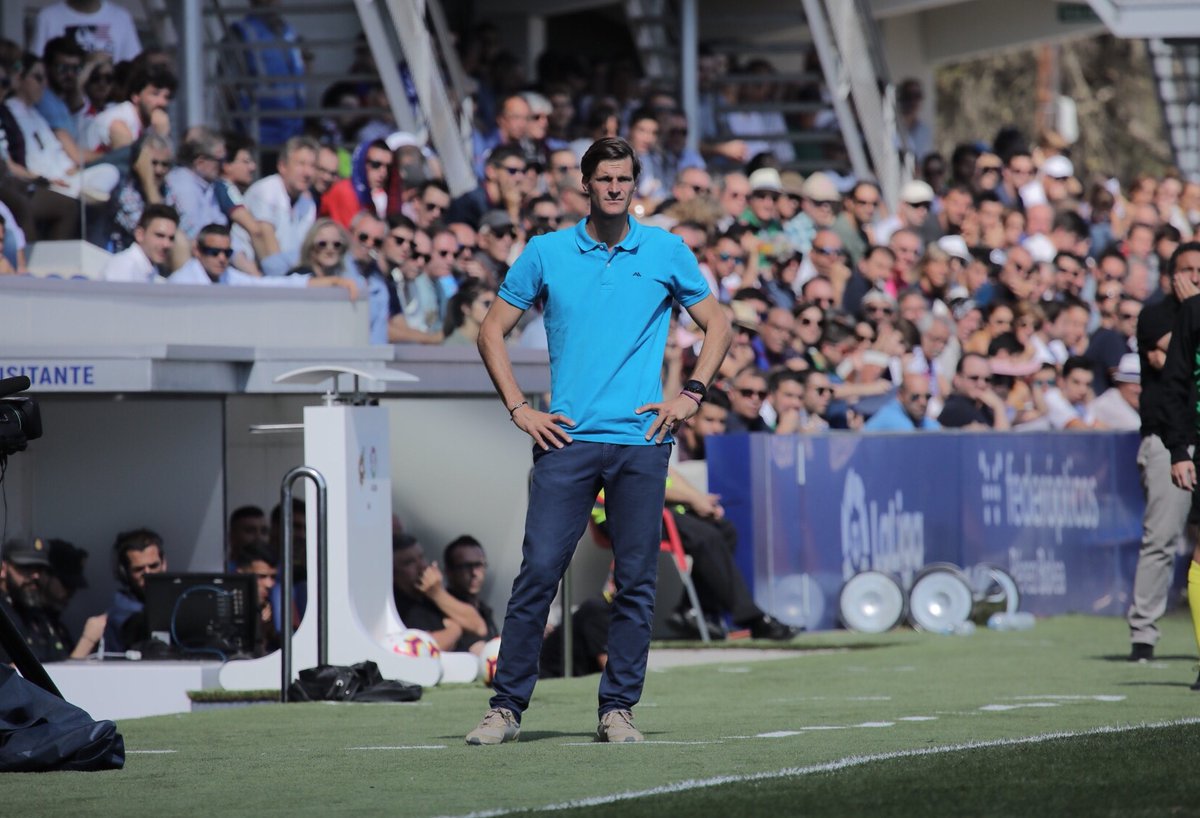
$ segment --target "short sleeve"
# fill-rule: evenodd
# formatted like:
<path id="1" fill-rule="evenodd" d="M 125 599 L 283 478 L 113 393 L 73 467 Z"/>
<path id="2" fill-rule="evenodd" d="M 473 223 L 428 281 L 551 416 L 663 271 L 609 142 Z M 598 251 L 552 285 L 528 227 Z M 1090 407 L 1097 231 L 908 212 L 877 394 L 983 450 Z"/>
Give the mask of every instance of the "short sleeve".
<path id="1" fill-rule="evenodd" d="M 508 271 L 498 294 L 503 300 L 522 310 L 529 309 L 538 298 L 542 289 L 543 277 L 541 254 L 541 236 L 530 241 L 526 248 Z"/>
<path id="2" fill-rule="evenodd" d="M 683 307 L 690 307 L 703 300 L 711 291 L 700 270 L 694 255 L 679 237 L 672 236 L 673 245 L 670 256 L 670 275 L 672 295 Z"/>
<path id="3" fill-rule="evenodd" d="M 244 206 L 244 202 L 242 194 L 233 183 L 221 178 L 214 183 L 214 192 L 216 204 L 228 218 L 236 208 Z"/>

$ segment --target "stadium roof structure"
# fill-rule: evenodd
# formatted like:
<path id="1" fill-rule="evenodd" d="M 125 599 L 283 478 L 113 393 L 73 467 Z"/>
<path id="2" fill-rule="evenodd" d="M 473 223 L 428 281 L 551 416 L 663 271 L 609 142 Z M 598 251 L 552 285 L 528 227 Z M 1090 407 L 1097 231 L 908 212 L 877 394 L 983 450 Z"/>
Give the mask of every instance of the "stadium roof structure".
<path id="1" fill-rule="evenodd" d="M 1200 36 L 1200 5 L 1192 0 L 1089 0 L 1090 7 L 1112 33 L 1122 38 L 1175 38 Z"/>

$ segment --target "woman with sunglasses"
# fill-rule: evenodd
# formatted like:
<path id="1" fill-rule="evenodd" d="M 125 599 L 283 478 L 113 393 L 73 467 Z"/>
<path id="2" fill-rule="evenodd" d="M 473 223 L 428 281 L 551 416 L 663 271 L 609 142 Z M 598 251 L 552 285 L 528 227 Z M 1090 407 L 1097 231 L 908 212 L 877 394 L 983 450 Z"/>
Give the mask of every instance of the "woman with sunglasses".
<path id="1" fill-rule="evenodd" d="M 357 273 L 352 273 L 346 261 L 346 257 L 350 244 L 350 235 L 341 225 L 329 218 L 318 218 L 306 234 L 301 244 L 299 265 L 288 273 L 289 275 L 304 274 L 319 278 L 324 277 L 347 276 L 360 278 Z"/>
<path id="2" fill-rule="evenodd" d="M 84 108 L 77 113 L 79 133 L 86 133 L 88 125 L 99 113 L 115 102 L 113 95 L 115 87 L 114 69 L 111 55 L 103 51 L 89 53 L 85 58 L 79 76 L 79 81 L 84 97 Z"/>
<path id="3" fill-rule="evenodd" d="M 166 198 L 166 177 L 174 163 L 174 148 L 170 140 L 152 131 L 132 146 L 130 157 L 131 167 L 111 196 L 109 209 L 104 218 L 95 220 L 89 228 L 89 240 L 116 254 L 134 244 L 134 232 L 147 205 L 164 203 Z"/>
<path id="4" fill-rule="evenodd" d="M 474 347 L 477 343 L 480 327 L 495 298 L 495 291 L 483 282 L 473 279 L 465 282 L 447 304 L 446 316 L 443 328 L 446 345 Z"/>

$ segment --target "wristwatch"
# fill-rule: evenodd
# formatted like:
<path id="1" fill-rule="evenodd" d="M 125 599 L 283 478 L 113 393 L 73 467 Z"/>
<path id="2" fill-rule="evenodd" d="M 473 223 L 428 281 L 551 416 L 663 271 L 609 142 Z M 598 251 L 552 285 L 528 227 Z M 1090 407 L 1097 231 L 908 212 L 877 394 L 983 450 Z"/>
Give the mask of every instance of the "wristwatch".
<path id="1" fill-rule="evenodd" d="M 707 387 L 701 382 L 697 380 L 687 380 L 682 387 L 682 391 L 688 392 L 696 395 L 702 400 L 706 397 Z"/>

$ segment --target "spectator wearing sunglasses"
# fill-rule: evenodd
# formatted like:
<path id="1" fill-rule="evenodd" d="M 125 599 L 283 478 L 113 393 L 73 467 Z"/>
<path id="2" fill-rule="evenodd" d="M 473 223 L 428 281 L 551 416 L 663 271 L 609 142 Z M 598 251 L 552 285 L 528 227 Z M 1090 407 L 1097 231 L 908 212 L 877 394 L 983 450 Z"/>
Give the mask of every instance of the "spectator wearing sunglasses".
<path id="1" fill-rule="evenodd" d="M 348 228 L 356 213 L 366 210 L 383 219 L 392 212 L 398 212 L 400 204 L 397 174 L 393 172 L 394 157 L 386 142 L 378 139 L 358 144 L 351 158 L 351 177 L 336 182 L 322 195 L 319 214 L 330 218 Z"/>
<path id="2" fill-rule="evenodd" d="M 770 428 L 760 414 L 765 400 L 768 394 L 767 380 L 762 371 L 751 365 L 736 374 L 728 393 L 731 407 L 727 420 L 727 433 L 748 432 L 769 432 Z"/>
<path id="3" fill-rule="evenodd" d="M 785 225 L 785 230 L 793 247 L 800 252 L 808 254 L 817 231 L 823 229 L 833 229 L 836 220 L 837 206 L 841 197 L 834 182 L 828 175 L 819 172 L 811 174 L 801 187 L 801 211 Z"/>
<path id="4" fill-rule="evenodd" d="M 392 305 L 388 336 L 390 343 L 412 343 L 437 344 L 443 341 L 441 326 L 444 296 L 427 272 L 432 259 L 432 242 L 427 235 L 405 216 L 398 214 L 389 217 L 379 256 L 387 279 L 394 287 L 397 301 Z"/>
<path id="5" fill-rule="evenodd" d="M 201 228 L 192 247 L 193 256 L 167 279 L 168 283 L 173 284 L 301 288 L 305 287 L 324 288 L 334 287 L 346 290 L 351 300 L 357 297 L 358 289 L 354 281 L 341 276 L 291 275 L 272 277 L 256 276 L 237 269 L 232 264 L 232 244 L 229 226 L 215 223 Z"/>
<path id="6" fill-rule="evenodd" d="M 864 180 L 856 183 L 845 200 L 845 206 L 842 211 L 836 218 L 832 228 L 841 241 L 851 265 L 857 265 L 869 247 L 876 244 L 874 224 L 881 200 L 880 190 L 874 182 Z"/>
<path id="7" fill-rule="evenodd" d="M 477 236 L 479 251 L 475 255 L 480 262 L 487 276 L 487 282 L 490 286 L 498 287 L 508 270 L 509 264 L 517 238 L 517 230 L 509 213 L 505 210 L 491 210 L 482 217 Z"/>
<path id="8" fill-rule="evenodd" d="M 774 256 L 789 253 L 792 249 L 791 242 L 784 236 L 782 223 L 779 221 L 777 203 L 782 191 L 782 180 L 778 170 L 765 166 L 753 172 L 749 177 L 750 193 L 747 207 L 741 219 L 757 236 L 759 248 L 759 263 L 762 268 L 767 268 Z"/>
<path id="9" fill-rule="evenodd" d="M 488 156 L 483 171 L 483 183 L 477 187 L 453 200 L 445 220 L 450 223 L 461 222 L 478 231 L 485 213 L 495 209 L 502 209 L 508 212 L 510 219 L 516 218 L 525 197 L 524 182 L 527 166 L 525 155 L 520 145 L 503 144 L 493 150 Z"/>
<path id="10" fill-rule="evenodd" d="M 912 180 L 903 185 L 900 198 L 901 202 L 896 215 L 879 222 L 876 227 L 876 238 L 885 244 L 897 230 L 908 229 L 915 231 L 919 239 L 923 238 L 922 231 L 931 211 L 935 195 L 931 185 L 919 180 Z"/>
<path id="11" fill-rule="evenodd" d="M 994 390 L 991 383 L 992 374 L 991 365 L 987 357 L 978 353 L 966 353 L 959 361 L 953 380 L 953 392 L 948 396 L 937 420 L 945 428 L 956 428 L 1006 430 L 1010 428 L 1004 401 Z"/>
<path id="12" fill-rule="evenodd" d="M 896 397 L 883 405 L 863 426 L 863 431 L 878 432 L 909 432 L 921 430 L 936 430 L 941 428 L 938 422 L 927 415 L 928 404 L 932 396 L 930 390 L 930 380 L 927 375 L 909 372 L 904 374 L 901 386 Z"/>

